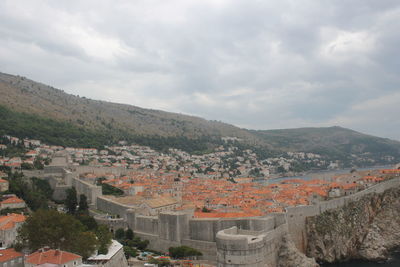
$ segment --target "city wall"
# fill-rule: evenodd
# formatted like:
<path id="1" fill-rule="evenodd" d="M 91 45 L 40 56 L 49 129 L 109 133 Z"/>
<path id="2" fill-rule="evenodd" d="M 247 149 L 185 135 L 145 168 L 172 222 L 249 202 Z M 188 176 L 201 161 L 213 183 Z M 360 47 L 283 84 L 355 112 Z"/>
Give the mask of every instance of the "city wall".
<path id="1" fill-rule="evenodd" d="M 72 169 L 71 170 L 78 174 L 78 175 L 86 173 L 92 173 L 96 175 L 114 174 L 118 176 L 123 175 L 127 175 L 131 170 L 125 168 L 119 167 L 105 167 L 85 166 L 74 166 L 70 168 Z"/>
<path id="2" fill-rule="evenodd" d="M 75 177 L 73 178 L 72 179 L 72 186 L 74 186 L 77 192 L 78 196 L 82 194 L 86 195 L 88 204 L 94 206 L 97 204 L 97 199 L 102 196 L 102 190 L 101 186 L 94 185 L 79 179 L 80 178 Z"/>
<path id="3" fill-rule="evenodd" d="M 364 196 L 373 193 L 382 193 L 386 190 L 400 186 L 400 178 L 397 177 L 392 179 L 375 185 L 365 190 L 356 193 L 352 195 L 341 197 L 326 201 L 322 201 L 318 203 L 313 205 L 292 207 L 286 209 L 286 216 L 290 235 L 297 248 L 304 253 L 307 246 L 306 229 L 306 217 L 315 216 L 320 214 L 325 211 L 342 207 L 351 202 L 358 200 Z"/>
<path id="4" fill-rule="evenodd" d="M 261 231 L 252 231 L 240 229 L 236 227 L 232 227 L 218 232 L 216 237 L 217 253 L 217 262 L 219 267 L 237 267 L 241 266 L 270 267 L 276 267 L 278 262 L 278 255 L 281 245 L 283 236 L 288 232 L 287 224 L 285 223 L 280 225 L 275 225 L 273 229 Z"/>
<path id="5" fill-rule="evenodd" d="M 42 171 L 25 172 L 30 176 L 34 176 L 47 179 L 55 190 L 55 195 L 62 199 L 65 195 L 65 189 L 74 186 L 79 194 L 85 194 L 89 202 L 98 209 L 120 217 L 124 222 L 119 221 L 113 227 L 130 227 L 137 236 L 150 241 L 149 247 L 155 250 L 166 251 L 172 246 L 186 245 L 197 249 L 203 253 L 203 258 L 213 261 L 218 261 L 218 266 L 268 266 L 275 267 L 277 263 L 277 255 L 283 234 L 288 233 L 298 249 L 304 253 L 307 246 L 306 229 L 305 225 L 306 217 L 318 215 L 327 210 L 339 208 L 370 193 L 381 193 L 388 189 L 400 186 L 400 181 L 399 177 L 380 183 L 369 188 L 351 195 L 326 201 L 322 201 L 312 205 L 287 208 L 285 214 L 272 214 L 262 217 L 222 219 L 218 218 L 206 219 L 193 218 L 193 214 L 188 212 L 163 212 L 156 216 L 141 216 L 130 206 L 119 203 L 105 197 L 100 193 L 102 188 L 79 179 L 79 174 L 91 172 L 97 174 L 113 173 L 117 175 L 126 174 L 128 170 L 121 168 L 102 168 L 87 166 L 81 166 L 74 168 L 74 172 L 70 172 L 58 166 L 51 166 Z"/>

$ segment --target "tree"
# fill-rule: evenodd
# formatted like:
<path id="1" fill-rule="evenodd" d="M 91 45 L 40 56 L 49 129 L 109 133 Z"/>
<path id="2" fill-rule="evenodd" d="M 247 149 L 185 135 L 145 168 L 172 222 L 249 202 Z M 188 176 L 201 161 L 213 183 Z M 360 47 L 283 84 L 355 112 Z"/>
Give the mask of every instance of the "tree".
<path id="1" fill-rule="evenodd" d="M 88 206 L 87 199 L 86 195 L 82 194 L 80 194 L 79 206 L 78 211 L 81 213 L 86 213 L 84 214 L 88 213 Z"/>
<path id="2" fill-rule="evenodd" d="M 23 199 L 32 210 L 43 209 L 48 209 L 48 200 L 51 199 L 52 193 L 53 191 L 49 185 L 48 181 L 35 178 L 31 178 L 31 183 L 29 183 L 29 180 L 21 173 L 16 172 L 12 173 L 10 172 L 8 177 L 9 185 L 9 192 L 15 194 L 19 197 Z"/>
<path id="3" fill-rule="evenodd" d="M 125 237 L 125 233 L 124 229 L 120 228 L 116 230 L 115 233 L 115 239 L 119 241 L 123 240 Z"/>
<path id="4" fill-rule="evenodd" d="M 24 162 L 24 163 L 21 164 L 21 169 L 27 170 L 31 170 L 35 168 L 34 167 L 32 164 Z"/>
<path id="5" fill-rule="evenodd" d="M 96 234 L 99 244 L 98 254 L 107 254 L 108 252 L 108 248 L 111 243 L 112 235 L 107 226 L 105 225 L 99 225 L 96 231 Z"/>
<path id="6" fill-rule="evenodd" d="M 136 245 L 136 247 L 140 250 L 145 250 L 147 247 L 149 243 L 149 240 L 142 240 L 144 241 L 139 241 Z"/>
<path id="7" fill-rule="evenodd" d="M 78 204 L 77 197 L 77 193 L 75 187 L 73 187 L 66 190 L 66 194 L 67 194 L 65 202 L 65 206 L 67 210 L 67 213 L 71 214 L 75 214 L 77 205 Z"/>
<path id="8" fill-rule="evenodd" d="M 151 258 L 149 261 L 150 264 L 156 264 L 158 266 L 170 266 L 171 264 L 170 260 L 164 258 L 160 258 L 156 259 L 157 258 Z"/>
<path id="9" fill-rule="evenodd" d="M 132 230 L 133 229 L 128 228 L 126 231 L 125 236 L 126 239 L 129 240 L 133 240 L 134 236 L 134 234 Z"/>
<path id="10" fill-rule="evenodd" d="M 98 246 L 98 242 L 96 236 L 91 232 L 85 231 L 85 227 L 76 219 L 71 215 L 60 213 L 54 210 L 38 210 L 29 217 L 27 219 L 25 223 L 19 228 L 17 240 L 19 245 L 32 251 L 34 251 L 45 246 L 55 249 L 59 249 L 68 251 L 79 254 L 83 257 L 87 257 L 93 254 Z"/>
<path id="11" fill-rule="evenodd" d="M 32 183 L 32 187 L 33 191 L 40 192 L 49 200 L 52 198 L 53 192 L 54 191 L 51 187 L 48 181 L 43 179 L 40 179 L 36 177 L 32 177 L 31 179 Z"/>
<path id="12" fill-rule="evenodd" d="M 123 248 L 126 258 L 129 259 L 131 257 L 135 257 L 139 254 L 137 254 L 137 250 L 129 246 L 124 246 Z"/>
<path id="13" fill-rule="evenodd" d="M 170 247 L 169 249 L 169 253 L 171 257 L 176 258 L 183 259 L 181 258 L 193 257 L 202 256 L 202 253 L 199 251 L 193 248 L 186 246 L 181 246 L 177 247 Z"/>
<path id="14" fill-rule="evenodd" d="M 107 195 L 121 196 L 125 193 L 120 189 L 105 183 L 103 183 L 101 184 L 102 188 L 102 194 Z"/>
<path id="15" fill-rule="evenodd" d="M 42 163 L 42 159 L 39 157 L 38 157 L 34 160 L 34 164 L 33 164 L 36 170 L 37 169 L 42 169 L 44 168 L 44 164 Z"/>
<path id="16" fill-rule="evenodd" d="M 96 231 L 96 230 L 98 227 L 98 225 L 95 219 L 87 214 L 77 214 L 75 217 L 83 224 L 87 231 Z"/>

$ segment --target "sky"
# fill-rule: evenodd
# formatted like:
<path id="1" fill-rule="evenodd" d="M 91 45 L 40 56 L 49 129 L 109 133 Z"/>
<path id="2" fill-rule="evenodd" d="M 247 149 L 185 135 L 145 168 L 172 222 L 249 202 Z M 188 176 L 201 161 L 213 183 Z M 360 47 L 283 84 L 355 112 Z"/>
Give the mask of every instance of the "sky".
<path id="1" fill-rule="evenodd" d="M 340 126 L 375 135 L 400 140 L 400 0 L 279 0 L 274 1 L 238 0 L 134 0 L 37 1 L 27 0 L 0 0 L 0 72 L 20 75 L 61 89 L 68 93 L 95 99 L 130 104 L 142 107 L 199 116 L 211 120 L 217 120 L 252 129 L 267 129 L 334 126 Z"/>

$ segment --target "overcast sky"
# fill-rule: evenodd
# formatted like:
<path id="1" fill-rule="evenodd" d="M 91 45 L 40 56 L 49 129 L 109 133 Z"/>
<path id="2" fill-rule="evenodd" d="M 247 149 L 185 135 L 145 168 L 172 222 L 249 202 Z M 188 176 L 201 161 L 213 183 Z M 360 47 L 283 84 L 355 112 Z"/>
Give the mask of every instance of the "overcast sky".
<path id="1" fill-rule="evenodd" d="M 24 76 L 53 86 L 73 94 L 91 98 L 136 105 L 142 107 L 195 115 L 214 120 L 218 120 L 253 129 L 267 129 L 338 125 L 371 134 L 400 140 L 400 1 L 396 0 L 290 0 L 263 1 L 239 0 L 225 1 L 221 0 L 177 1 L 172 0 L 82 1 L 36 1 L 0 0 L 0 71 Z"/>

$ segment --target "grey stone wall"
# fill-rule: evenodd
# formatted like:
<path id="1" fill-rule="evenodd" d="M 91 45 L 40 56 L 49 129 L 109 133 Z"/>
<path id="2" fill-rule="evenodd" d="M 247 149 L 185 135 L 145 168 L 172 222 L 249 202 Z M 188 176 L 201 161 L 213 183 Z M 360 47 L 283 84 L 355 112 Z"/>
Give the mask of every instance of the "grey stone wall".
<path id="1" fill-rule="evenodd" d="M 92 173 L 98 175 L 113 174 L 118 176 L 121 175 L 125 175 L 131 170 L 119 167 L 112 168 L 108 167 L 104 167 L 84 166 L 75 166 L 71 168 L 73 169 L 72 170 L 78 174 L 78 175 L 86 173 Z"/>
<path id="2" fill-rule="evenodd" d="M 97 209 L 107 212 L 114 215 L 118 215 L 125 220 L 127 220 L 127 211 L 132 207 L 125 205 L 124 205 L 101 196 L 97 197 L 96 205 Z"/>
<path id="3" fill-rule="evenodd" d="M 292 239 L 298 249 L 304 253 L 307 246 L 306 232 L 305 225 L 305 221 L 306 217 L 318 215 L 327 210 L 339 208 L 351 202 L 359 200 L 362 197 L 371 193 L 381 193 L 391 188 L 400 187 L 400 178 L 397 177 L 392 179 L 375 185 L 365 190 L 356 193 L 352 195 L 347 196 L 326 201 L 322 201 L 318 203 L 313 205 L 292 207 L 286 209 L 286 219 L 288 223 L 289 232 Z"/>
<path id="4" fill-rule="evenodd" d="M 158 217 L 154 216 L 136 216 L 136 220 L 135 227 L 133 228 L 135 231 L 145 233 L 159 235 L 159 222 Z"/>
<path id="5" fill-rule="evenodd" d="M 102 190 L 100 186 L 97 186 L 84 181 L 79 179 L 80 178 L 72 178 L 72 184 L 76 189 L 78 195 L 83 194 L 87 197 L 88 204 L 96 205 L 97 201 L 98 198 L 102 196 Z"/>

